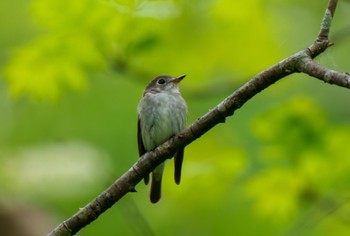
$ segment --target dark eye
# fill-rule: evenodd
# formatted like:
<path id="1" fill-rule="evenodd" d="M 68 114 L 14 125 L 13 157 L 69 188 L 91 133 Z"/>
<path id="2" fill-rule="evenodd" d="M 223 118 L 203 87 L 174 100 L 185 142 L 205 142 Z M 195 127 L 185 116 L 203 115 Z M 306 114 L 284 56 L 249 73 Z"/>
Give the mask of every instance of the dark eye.
<path id="1" fill-rule="evenodd" d="M 160 85 L 165 83 L 165 80 L 164 79 L 160 79 L 156 82 L 159 84 L 160 84 Z"/>

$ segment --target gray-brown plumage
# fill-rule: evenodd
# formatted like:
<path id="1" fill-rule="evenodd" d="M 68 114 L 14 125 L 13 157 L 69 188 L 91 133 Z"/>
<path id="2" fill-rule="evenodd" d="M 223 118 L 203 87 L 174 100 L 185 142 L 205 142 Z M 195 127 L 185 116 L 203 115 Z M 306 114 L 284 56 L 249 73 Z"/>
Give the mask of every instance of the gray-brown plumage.
<path id="1" fill-rule="evenodd" d="M 146 152 L 152 150 L 180 131 L 184 129 L 187 115 L 187 106 L 179 91 L 178 84 L 185 76 L 185 75 L 177 77 L 167 76 L 159 76 L 152 80 L 146 88 L 142 98 L 138 106 L 138 145 L 139 155 L 141 156 Z M 150 199 L 152 203 L 156 203 L 161 197 L 161 188 L 162 176 L 165 164 L 164 162 L 152 170 L 150 190 Z M 184 151 L 183 149 L 177 152 L 174 156 L 175 169 L 174 176 L 175 182 L 179 185 L 181 177 L 181 173 Z M 146 184 L 149 182 L 149 176 L 145 176 L 144 180 Z"/>

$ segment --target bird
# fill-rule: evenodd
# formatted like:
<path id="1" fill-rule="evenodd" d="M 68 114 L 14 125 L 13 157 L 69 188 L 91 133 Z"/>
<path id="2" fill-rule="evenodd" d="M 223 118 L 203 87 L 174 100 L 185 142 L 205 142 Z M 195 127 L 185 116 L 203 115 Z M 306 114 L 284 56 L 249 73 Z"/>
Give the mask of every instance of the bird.
<path id="1" fill-rule="evenodd" d="M 166 75 L 161 75 L 153 79 L 147 86 L 139 103 L 137 108 L 138 118 L 138 149 L 140 158 L 145 153 L 154 149 L 158 146 L 162 144 L 171 137 L 185 128 L 188 110 L 187 105 L 179 90 L 179 84 L 186 75 L 182 75 L 177 77 Z M 162 177 L 166 160 L 153 170 L 151 174 L 151 180 L 149 194 L 150 202 L 155 203 L 160 200 L 161 196 Z M 176 184 L 180 184 L 182 166 L 184 154 L 184 147 L 174 154 L 174 178 Z M 143 178 L 146 185 L 149 183 L 149 174 Z"/>

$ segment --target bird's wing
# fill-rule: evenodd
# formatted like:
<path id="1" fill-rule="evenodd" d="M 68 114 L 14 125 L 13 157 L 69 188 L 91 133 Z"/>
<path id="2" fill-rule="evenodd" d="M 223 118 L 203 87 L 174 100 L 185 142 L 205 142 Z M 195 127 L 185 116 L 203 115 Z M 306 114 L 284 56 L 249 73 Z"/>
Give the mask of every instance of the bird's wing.
<path id="1" fill-rule="evenodd" d="M 146 154 L 146 152 L 143 142 L 142 138 L 142 134 L 140 120 L 138 117 L 138 132 L 137 136 L 138 140 L 138 145 L 139 157 L 141 157 L 145 152 Z"/>
<path id="2" fill-rule="evenodd" d="M 175 183 L 178 184 L 180 183 L 181 176 L 181 172 L 183 159 L 184 153 L 184 149 L 181 149 L 177 151 L 174 156 L 174 164 L 175 170 L 174 175 Z"/>
<path id="3" fill-rule="evenodd" d="M 138 116 L 138 130 L 137 128 L 138 132 L 137 135 L 138 141 L 138 145 L 139 157 L 140 157 L 144 154 L 146 153 L 146 148 L 145 150 L 144 144 L 142 138 L 142 133 L 141 128 L 140 119 Z M 144 177 L 144 181 L 146 185 L 148 184 L 149 180 L 149 175 L 147 175 Z"/>

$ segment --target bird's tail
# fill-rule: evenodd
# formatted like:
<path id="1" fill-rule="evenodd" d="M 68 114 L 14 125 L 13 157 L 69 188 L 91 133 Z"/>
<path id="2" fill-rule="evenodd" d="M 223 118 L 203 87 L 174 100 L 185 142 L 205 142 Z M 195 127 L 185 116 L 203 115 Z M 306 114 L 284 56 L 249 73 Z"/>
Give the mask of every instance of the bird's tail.
<path id="1" fill-rule="evenodd" d="M 164 169 L 165 163 L 163 163 L 156 167 L 152 173 L 151 183 L 150 188 L 149 196 L 152 203 L 155 203 L 159 201 L 161 197 L 161 187 L 163 171 Z"/>

